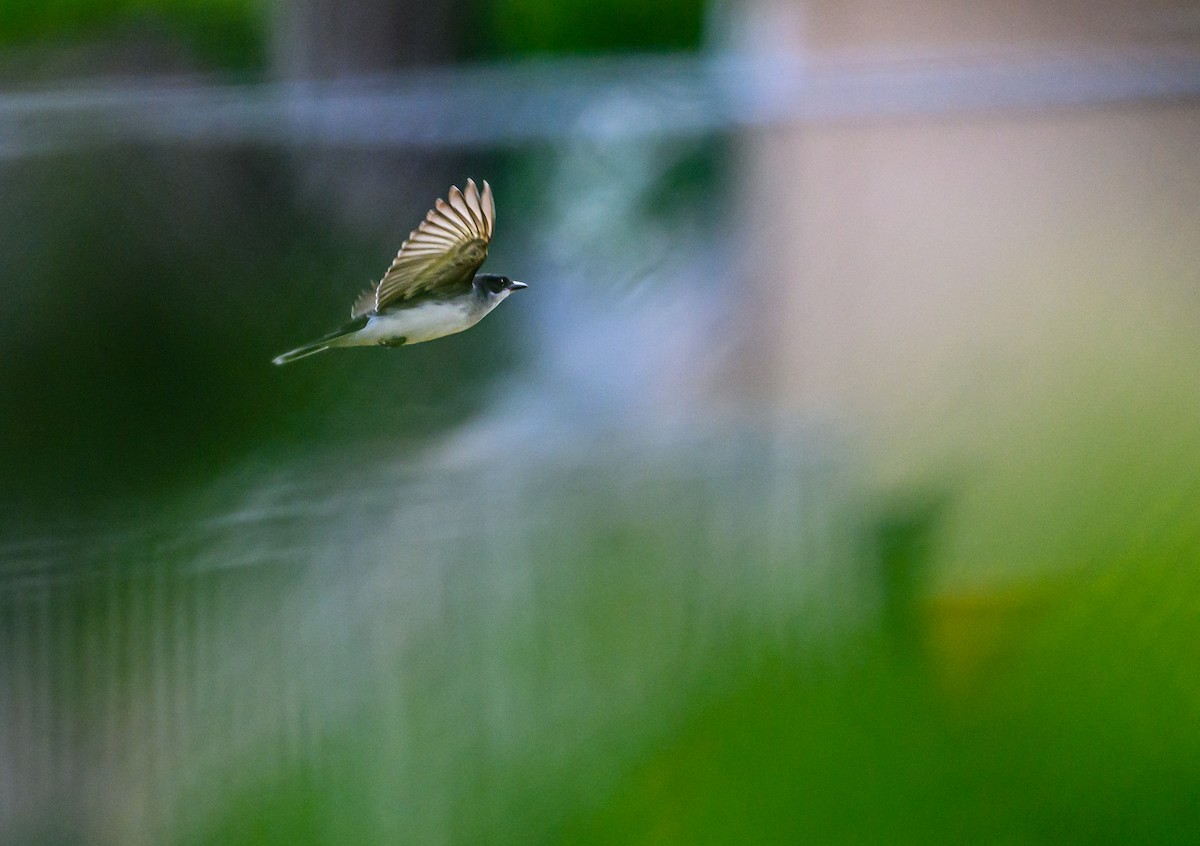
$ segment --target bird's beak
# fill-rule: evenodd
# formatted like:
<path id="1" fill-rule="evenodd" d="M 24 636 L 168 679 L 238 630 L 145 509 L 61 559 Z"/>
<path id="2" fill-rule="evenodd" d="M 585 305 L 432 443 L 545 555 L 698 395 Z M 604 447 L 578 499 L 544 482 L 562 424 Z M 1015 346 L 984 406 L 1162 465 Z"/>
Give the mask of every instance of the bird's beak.
<path id="1" fill-rule="evenodd" d="M 514 280 L 509 283 L 509 289 L 514 291 L 527 288 L 529 286 L 527 284 Z"/>

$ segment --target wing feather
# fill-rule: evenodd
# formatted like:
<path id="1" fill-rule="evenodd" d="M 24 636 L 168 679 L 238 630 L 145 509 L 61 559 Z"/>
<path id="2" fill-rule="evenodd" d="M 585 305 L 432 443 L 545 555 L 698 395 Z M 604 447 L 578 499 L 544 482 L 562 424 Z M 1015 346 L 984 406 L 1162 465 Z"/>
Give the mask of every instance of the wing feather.
<path id="1" fill-rule="evenodd" d="M 495 205 L 492 191 L 486 179 L 483 184 L 483 189 L 480 204 L 482 213 L 487 224 L 487 234 L 489 239 L 493 236 L 495 220 Z"/>
<path id="2" fill-rule="evenodd" d="M 460 233 L 465 234 L 471 231 L 472 227 L 468 219 L 456 209 L 454 205 L 444 200 L 439 199 L 436 204 L 436 208 L 446 219 L 451 220 L 455 227 Z"/>
<path id="3" fill-rule="evenodd" d="M 431 237 L 441 237 L 453 240 L 461 237 L 462 232 L 448 223 L 443 223 L 440 212 L 435 209 L 430 211 L 423 226 L 423 231 Z"/>
<path id="4" fill-rule="evenodd" d="M 358 298 L 352 309 L 352 316 L 357 317 L 423 293 L 448 293 L 467 288 L 484 260 L 494 231 L 495 209 L 492 191 L 487 181 L 483 181 L 482 193 L 473 179 L 468 179 L 464 191 L 453 185 L 448 193 L 448 200 L 438 199 L 417 228 L 408 235 L 384 277 Z"/>
<path id="5" fill-rule="evenodd" d="M 481 218 L 471 206 L 460 191 L 453 189 L 449 194 L 451 206 L 472 231 L 486 233 L 486 227 Z"/>

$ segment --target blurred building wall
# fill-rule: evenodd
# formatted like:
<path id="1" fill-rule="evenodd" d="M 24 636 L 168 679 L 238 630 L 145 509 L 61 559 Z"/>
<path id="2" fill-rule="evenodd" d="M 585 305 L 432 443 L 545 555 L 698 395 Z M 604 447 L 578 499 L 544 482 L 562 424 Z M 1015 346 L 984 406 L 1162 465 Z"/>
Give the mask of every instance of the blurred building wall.
<path id="1" fill-rule="evenodd" d="M 877 470 L 884 478 L 902 479 L 986 452 L 991 435 L 1025 425 L 1031 409 L 1095 377 L 1099 392 L 1110 378 L 1129 383 L 1170 355 L 1170 345 L 1200 329 L 1200 104 L 1193 101 L 816 122 L 758 130 L 742 147 L 746 209 L 750 325 L 769 328 L 751 336 L 739 378 L 758 385 L 786 416 L 819 409 L 865 430 Z M 926 58 L 998 61 L 1056 45 L 1101 55 L 1124 49 L 1160 50 L 1200 48 L 1200 5 L 1193 3 L 1007 3 L 746 0 L 754 51 L 792 52 L 807 61 Z"/>
<path id="2" fill-rule="evenodd" d="M 1195 43 L 1200 26 L 1200 6 L 1188 0 L 1056 0 L 1049 2 L 1021 0 L 970 2 L 963 0 L 909 0 L 894 4 L 881 0 L 786 0 L 772 4 L 783 14 L 799 15 L 803 22 L 804 51 L 816 55 L 845 51 L 864 52 L 950 51 L 962 55 L 973 51 L 1029 49 L 1039 46 L 1073 44 L 1093 47 L 1136 44 Z"/>

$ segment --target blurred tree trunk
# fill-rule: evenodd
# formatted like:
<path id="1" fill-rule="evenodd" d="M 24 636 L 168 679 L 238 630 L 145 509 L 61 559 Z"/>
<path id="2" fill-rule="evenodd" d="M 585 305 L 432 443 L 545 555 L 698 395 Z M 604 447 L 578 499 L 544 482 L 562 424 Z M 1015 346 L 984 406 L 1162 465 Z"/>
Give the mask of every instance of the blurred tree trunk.
<path id="1" fill-rule="evenodd" d="M 337 0 L 276 0 L 273 10 L 270 56 L 270 72 L 276 80 L 290 82 L 386 77 L 416 67 L 449 63 L 460 55 L 466 25 L 464 6 L 448 0 L 358 0 L 348 3 Z M 337 220 L 364 236 L 391 237 L 406 235 L 428 203 L 448 189 L 449 180 L 466 178 L 454 172 L 455 159 L 451 155 L 404 149 L 305 148 L 296 160 L 296 183 L 303 200 L 329 211 Z"/>
<path id="2" fill-rule="evenodd" d="M 406 68 L 449 62 L 457 57 L 463 25 L 462 5 L 445 0 L 358 0 L 348 3 L 337 0 L 277 0 L 274 9 L 271 54 L 272 69 L 277 78 L 288 80 L 321 79 L 392 73 Z"/>

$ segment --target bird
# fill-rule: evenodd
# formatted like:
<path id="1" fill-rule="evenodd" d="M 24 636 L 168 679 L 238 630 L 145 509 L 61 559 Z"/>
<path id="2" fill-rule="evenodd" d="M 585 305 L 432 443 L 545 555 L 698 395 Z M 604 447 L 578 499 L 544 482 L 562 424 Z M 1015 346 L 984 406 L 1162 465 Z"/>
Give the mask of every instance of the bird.
<path id="1" fill-rule="evenodd" d="M 404 242 L 384 276 L 358 297 L 351 310 L 351 320 L 329 334 L 273 358 L 274 365 L 283 365 L 333 348 L 376 345 L 392 347 L 421 343 L 470 329 L 514 291 L 529 287 L 504 275 L 477 274 L 487 256 L 495 225 L 495 206 L 491 187 L 484 179 L 481 191 L 472 178 L 467 180 L 465 191 L 452 185 L 445 200 L 440 198 Z"/>

